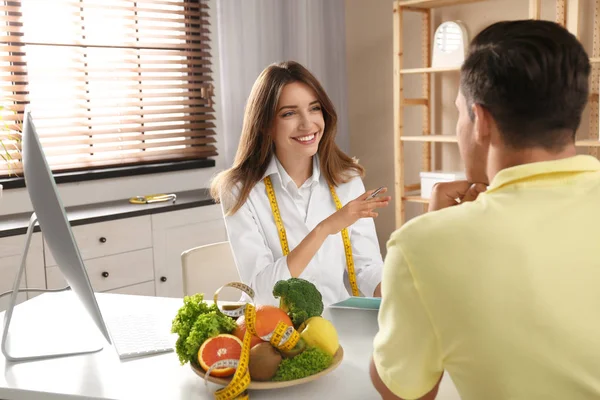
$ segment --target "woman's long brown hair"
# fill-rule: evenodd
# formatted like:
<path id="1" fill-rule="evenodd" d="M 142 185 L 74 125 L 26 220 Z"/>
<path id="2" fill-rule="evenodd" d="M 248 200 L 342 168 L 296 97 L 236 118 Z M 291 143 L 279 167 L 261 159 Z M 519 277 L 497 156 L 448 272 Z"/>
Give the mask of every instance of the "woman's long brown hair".
<path id="1" fill-rule="evenodd" d="M 231 196 L 234 188 L 239 187 L 239 192 L 230 209 L 225 210 L 227 215 L 235 214 L 246 201 L 252 189 L 262 178 L 274 153 L 274 142 L 269 132 L 275 117 L 280 96 L 284 85 L 295 82 L 301 82 L 313 89 L 321 105 L 325 126 L 318 150 L 321 172 L 328 183 L 335 186 L 348 181 L 355 175 L 364 176 L 364 169 L 353 159 L 340 150 L 334 141 L 337 127 L 337 115 L 333 105 L 320 83 L 307 69 L 297 62 L 289 61 L 270 65 L 259 76 L 253 86 L 246 106 L 241 137 L 233 166 L 217 175 L 213 180 L 210 188 L 213 199 L 219 203 L 226 196 Z"/>

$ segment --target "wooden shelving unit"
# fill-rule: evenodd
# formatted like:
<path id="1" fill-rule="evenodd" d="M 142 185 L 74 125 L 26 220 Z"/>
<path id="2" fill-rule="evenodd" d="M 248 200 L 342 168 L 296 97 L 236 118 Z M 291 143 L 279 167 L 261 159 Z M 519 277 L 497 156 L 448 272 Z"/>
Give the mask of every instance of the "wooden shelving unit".
<path id="1" fill-rule="evenodd" d="M 414 136 L 402 136 L 400 141 L 409 142 L 421 142 L 444 143 L 457 143 L 457 137 L 449 135 L 416 135 Z M 581 147 L 600 147 L 600 140 L 594 139 L 582 139 L 575 142 L 576 146 Z"/>
<path id="2" fill-rule="evenodd" d="M 414 7 L 420 9 L 429 9 L 447 6 L 479 2 L 484 0 L 401 0 L 400 2 L 402 7 Z"/>
<path id="3" fill-rule="evenodd" d="M 431 87 L 431 78 L 433 74 L 458 72 L 461 68 L 431 68 L 432 10 L 441 7 L 482 2 L 488 0 L 396 0 L 393 7 L 394 42 L 394 117 L 395 203 L 396 229 L 405 223 L 405 202 L 422 203 L 426 212 L 428 200 L 420 196 L 420 183 L 406 184 L 404 170 L 404 143 L 409 142 L 422 142 L 422 171 L 432 171 L 432 143 L 457 143 L 457 137 L 453 135 L 436 135 L 431 133 L 431 110 L 432 106 Z M 599 96 L 597 88 L 600 76 L 600 21 L 594 20 L 593 29 L 593 49 L 590 59 L 592 66 L 591 81 L 596 83 L 591 87 L 597 89 L 589 97 L 590 117 L 589 138 L 575 141 L 577 146 L 588 148 L 590 154 L 597 156 L 600 151 L 599 126 Z M 422 67 L 418 68 L 404 69 L 404 49 L 402 31 L 403 16 L 407 12 L 420 13 L 422 17 L 421 41 L 422 45 Z M 581 0 L 555 0 L 556 12 L 556 22 L 566 27 L 578 37 L 580 37 L 578 16 Z M 421 135 L 404 135 L 404 113 L 406 108 L 415 109 L 411 106 L 421 106 L 423 121 Z M 404 98 L 404 80 L 416 75 L 422 78 L 422 95 L 419 99 Z M 540 19 L 541 0 L 529 0 L 529 18 Z M 600 18 L 600 0 L 594 0 L 594 14 L 596 19 Z M 415 35 L 411 36 L 411 40 L 415 40 Z"/>
<path id="4" fill-rule="evenodd" d="M 427 67 L 423 68 L 420 68 L 404 69 L 399 72 L 403 75 L 412 74 L 434 73 L 441 72 L 453 72 L 458 71 L 461 69 L 458 67 L 441 68 L 436 68 Z"/>

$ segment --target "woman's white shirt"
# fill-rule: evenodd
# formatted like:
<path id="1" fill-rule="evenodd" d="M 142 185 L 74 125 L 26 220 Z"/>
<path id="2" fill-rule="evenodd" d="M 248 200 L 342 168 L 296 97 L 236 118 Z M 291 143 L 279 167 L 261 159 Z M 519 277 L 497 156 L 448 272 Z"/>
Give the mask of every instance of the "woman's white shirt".
<path id="1" fill-rule="evenodd" d="M 279 304 L 272 294 L 272 288 L 277 281 L 291 278 L 287 263 L 287 257 L 283 255 L 279 237 L 263 180 L 260 180 L 251 191 L 247 200 L 235 214 L 225 217 L 227 232 L 239 274 L 243 282 L 251 286 L 256 293 L 254 301 L 258 304 Z M 313 174 L 299 189 L 275 157 L 271 161 L 263 178 L 270 175 L 291 252 L 318 224 L 337 210 L 326 180 L 321 176 L 317 156 L 313 160 Z M 341 233 L 327 237 L 319 250 L 299 277 L 314 283 L 321 293 L 326 306 L 350 297 L 346 260 Z M 381 281 L 383 264 L 373 218 L 362 218 L 348 228 L 353 254 L 357 281 L 360 292 L 367 296 L 372 296 L 376 287 Z M 348 182 L 335 188 L 343 205 L 363 194 L 365 190 L 361 177 L 357 176 Z"/>

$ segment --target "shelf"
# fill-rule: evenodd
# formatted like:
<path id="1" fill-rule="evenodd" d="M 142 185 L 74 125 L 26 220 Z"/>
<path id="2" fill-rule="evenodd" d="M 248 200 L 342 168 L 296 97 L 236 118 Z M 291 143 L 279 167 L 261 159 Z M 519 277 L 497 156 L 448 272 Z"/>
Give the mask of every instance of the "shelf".
<path id="1" fill-rule="evenodd" d="M 429 67 L 425 68 L 418 68 L 404 69 L 400 70 L 400 74 L 413 74 L 428 73 L 445 72 L 460 71 L 460 67 Z"/>
<path id="2" fill-rule="evenodd" d="M 401 69 L 400 72 L 401 75 L 422 74 L 432 74 L 438 72 L 456 72 L 460 71 L 460 67 L 439 67 L 435 68 L 431 67 L 425 68 L 409 68 Z M 593 64 L 596 63 L 600 63 L 600 57 L 591 57 L 589 62 Z"/>
<path id="3" fill-rule="evenodd" d="M 401 136 L 401 141 L 422 142 L 430 142 L 451 143 L 457 143 L 457 137 L 449 135 L 419 135 L 417 136 Z"/>
<path id="4" fill-rule="evenodd" d="M 401 69 L 399 73 L 403 75 L 414 74 L 432 73 L 451 72 L 459 72 L 461 67 L 457 66 L 458 67 L 429 67 L 417 68 Z M 600 56 L 595 58 L 590 58 L 590 63 L 600 63 Z"/>
<path id="5" fill-rule="evenodd" d="M 419 196 L 415 195 L 411 196 L 404 196 L 402 199 L 408 202 L 412 202 L 417 203 L 427 204 L 429 203 L 429 199 L 423 198 Z"/>
<path id="6" fill-rule="evenodd" d="M 458 141 L 456 136 L 446 135 L 418 135 L 414 136 L 401 136 L 401 140 L 405 142 L 424 142 L 447 143 L 457 143 Z M 586 139 L 584 140 L 577 140 L 575 144 L 579 147 L 600 147 L 600 140 L 590 139 Z"/>
<path id="7" fill-rule="evenodd" d="M 576 142 L 576 146 L 583 147 L 600 147 L 600 140 L 588 139 L 584 140 L 577 140 Z"/>
<path id="8" fill-rule="evenodd" d="M 399 3 L 400 7 L 430 8 L 449 6 L 479 2 L 486 0 L 401 0 Z"/>

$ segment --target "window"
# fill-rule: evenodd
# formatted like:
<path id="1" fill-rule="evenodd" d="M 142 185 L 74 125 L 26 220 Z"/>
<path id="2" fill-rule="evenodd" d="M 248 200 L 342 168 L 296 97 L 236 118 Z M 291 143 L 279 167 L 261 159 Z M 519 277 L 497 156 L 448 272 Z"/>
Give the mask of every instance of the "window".
<path id="1" fill-rule="evenodd" d="M 55 172 L 78 171 L 119 166 L 129 166 L 210 158 L 217 155 L 214 136 L 208 13 L 208 5 L 196 0 L 16 0 L 0 2 L 0 95 L 5 125 L 14 128 L 21 119 L 26 105 L 30 104 L 36 127 L 50 165 Z M 19 172 L 19 152 L 10 149 L 19 144 L 8 139 L 4 141 L 14 160 L 3 164 L 0 174 L 6 177 L 9 171 Z"/>

